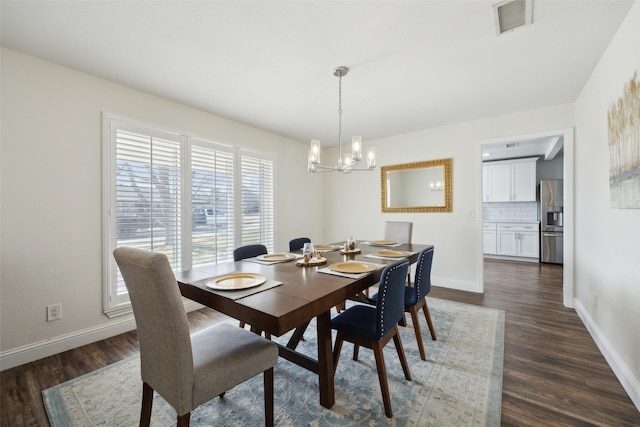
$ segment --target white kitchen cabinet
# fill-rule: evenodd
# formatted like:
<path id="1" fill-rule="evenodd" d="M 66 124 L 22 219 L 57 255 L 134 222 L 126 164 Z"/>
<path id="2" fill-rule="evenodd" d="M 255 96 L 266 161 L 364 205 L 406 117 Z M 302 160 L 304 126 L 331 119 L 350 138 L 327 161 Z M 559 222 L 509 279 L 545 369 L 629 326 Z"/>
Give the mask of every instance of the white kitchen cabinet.
<path id="1" fill-rule="evenodd" d="M 519 256 L 524 257 L 536 258 L 539 259 L 539 232 L 519 232 Z"/>
<path id="2" fill-rule="evenodd" d="M 536 201 L 536 164 L 537 158 L 525 158 L 512 160 L 489 162 L 483 163 L 483 202 L 513 202 Z"/>
<path id="3" fill-rule="evenodd" d="M 483 223 L 483 254 L 495 255 L 497 251 L 496 228 L 496 223 Z"/>
<path id="4" fill-rule="evenodd" d="M 497 223 L 496 240 L 497 245 L 496 252 L 497 255 L 539 259 L 539 238 L 538 223 L 517 224 L 513 223 Z"/>

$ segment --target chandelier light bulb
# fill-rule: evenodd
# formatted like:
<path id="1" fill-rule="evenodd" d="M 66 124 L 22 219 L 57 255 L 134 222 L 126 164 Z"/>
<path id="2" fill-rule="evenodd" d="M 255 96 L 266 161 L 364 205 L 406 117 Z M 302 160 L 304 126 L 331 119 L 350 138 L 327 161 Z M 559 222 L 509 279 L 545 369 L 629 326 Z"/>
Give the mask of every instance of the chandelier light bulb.
<path id="1" fill-rule="evenodd" d="M 369 147 L 367 151 L 367 167 L 370 168 L 374 168 L 376 165 L 376 159 L 375 148 L 373 147 Z"/>
<path id="2" fill-rule="evenodd" d="M 353 160 L 356 161 L 360 161 L 362 158 L 362 141 L 360 136 L 355 136 L 353 137 L 352 138 L 352 146 Z"/>
<path id="3" fill-rule="evenodd" d="M 310 160 L 312 164 L 319 164 L 320 162 L 320 141 L 318 140 L 312 140 L 311 143 L 310 156 L 311 156 Z"/>

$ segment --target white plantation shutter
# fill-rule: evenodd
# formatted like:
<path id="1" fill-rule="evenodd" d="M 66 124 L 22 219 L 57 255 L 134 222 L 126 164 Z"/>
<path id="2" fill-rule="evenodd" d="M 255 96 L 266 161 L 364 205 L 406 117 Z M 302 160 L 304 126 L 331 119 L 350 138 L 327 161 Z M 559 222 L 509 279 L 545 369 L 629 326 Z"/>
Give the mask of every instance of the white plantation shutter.
<path id="1" fill-rule="evenodd" d="M 180 139 L 178 135 L 145 128 L 122 125 L 114 130 L 116 141 L 115 180 L 115 209 L 116 247 L 125 246 L 140 248 L 165 253 L 174 269 L 180 269 L 180 199 L 181 195 L 180 170 Z M 127 291 L 119 271 L 117 269 L 116 290 L 110 297 L 112 303 L 119 304 L 128 301 Z"/>
<path id="2" fill-rule="evenodd" d="M 233 249 L 243 244 L 264 243 L 271 252 L 274 248 L 274 159 L 266 155 L 254 153 L 175 132 L 168 131 L 103 114 L 103 202 L 105 215 L 103 223 L 104 259 L 104 312 L 111 317 L 131 312 L 128 293 L 112 255 L 113 250 L 120 246 L 137 247 L 166 254 L 174 271 L 185 270 L 197 266 L 233 261 Z"/>
<path id="3" fill-rule="evenodd" d="M 242 245 L 261 243 L 271 252 L 275 249 L 274 212 L 274 161 L 255 153 L 243 151 L 240 156 L 241 170 L 241 196 L 242 216 L 241 237 Z"/>
<path id="4" fill-rule="evenodd" d="M 192 226 L 191 237 L 193 266 L 233 261 L 234 237 L 234 152 L 229 148 L 193 139 L 191 149 L 191 190 Z"/>

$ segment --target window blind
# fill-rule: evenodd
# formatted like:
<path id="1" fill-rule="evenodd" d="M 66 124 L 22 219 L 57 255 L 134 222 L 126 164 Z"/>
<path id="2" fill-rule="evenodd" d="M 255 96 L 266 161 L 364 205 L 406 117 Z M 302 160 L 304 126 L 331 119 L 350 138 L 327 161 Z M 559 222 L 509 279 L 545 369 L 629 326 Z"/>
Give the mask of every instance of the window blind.
<path id="1" fill-rule="evenodd" d="M 117 246 L 128 246 L 165 253 L 174 269 L 180 269 L 180 197 L 181 193 L 180 172 L 180 143 L 179 136 L 147 129 L 127 130 L 122 126 L 116 130 L 116 168 L 115 175 L 116 187 L 115 206 Z M 118 270 L 116 295 L 118 300 L 128 293 Z"/>
<path id="2" fill-rule="evenodd" d="M 166 254 L 174 271 L 185 270 L 193 267 L 232 261 L 234 248 L 248 243 L 264 243 L 271 252 L 275 248 L 274 211 L 274 158 L 267 154 L 253 153 L 243 149 L 222 144 L 104 114 L 103 119 L 103 200 L 105 211 L 103 224 L 104 258 L 104 312 L 111 317 L 131 312 L 128 293 L 112 254 L 113 250 L 120 246 L 136 247 Z"/>
<path id="3" fill-rule="evenodd" d="M 198 146 L 195 139 L 191 149 L 191 188 L 192 196 L 191 200 L 192 226 L 191 237 L 193 266 L 232 261 L 234 246 L 234 152 L 211 144 L 204 145 L 200 140 Z"/>
<path id="4" fill-rule="evenodd" d="M 272 160 L 260 157 L 254 153 L 241 153 L 241 180 L 242 232 L 241 236 L 243 245 L 260 243 L 265 245 L 271 253 L 275 248 L 274 215 L 274 164 Z"/>

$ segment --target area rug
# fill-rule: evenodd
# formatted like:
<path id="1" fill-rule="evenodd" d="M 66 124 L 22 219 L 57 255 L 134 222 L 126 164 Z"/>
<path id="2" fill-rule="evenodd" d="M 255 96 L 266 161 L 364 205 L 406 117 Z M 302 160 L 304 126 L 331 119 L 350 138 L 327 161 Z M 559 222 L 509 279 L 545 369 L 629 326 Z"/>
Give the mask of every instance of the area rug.
<path id="1" fill-rule="evenodd" d="M 437 341 L 432 341 L 424 317 L 419 317 L 428 361 L 420 359 L 411 321 L 407 314 L 407 327 L 400 327 L 402 341 L 411 371 L 412 381 L 405 380 L 393 343 L 388 344 L 384 351 L 393 412 L 393 419 L 385 417 L 373 354 L 369 349 L 361 349 L 358 362 L 351 359 L 352 345 L 345 342 L 335 377 L 335 404 L 330 410 L 319 405 L 317 376 L 283 359 L 276 364 L 274 378 L 275 402 L 275 423 L 279 426 L 498 426 L 500 422 L 503 356 L 504 352 L 504 312 L 440 299 L 427 298 L 437 335 Z M 132 357 L 43 391 L 43 399 L 52 426 L 135 426 L 139 423 L 141 388 L 139 357 Z M 263 383 L 261 374 L 225 393 L 222 399 L 216 398 L 192 411 L 191 426 L 264 426 Z M 173 426 L 177 420 L 175 412 L 156 392 L 151 426 Z M 301 352 L 314 356 L 316 339 L 314 324 L 310 325 L 299 347 Z M 288 335 L 275 339 L 285 343 Z"/>

